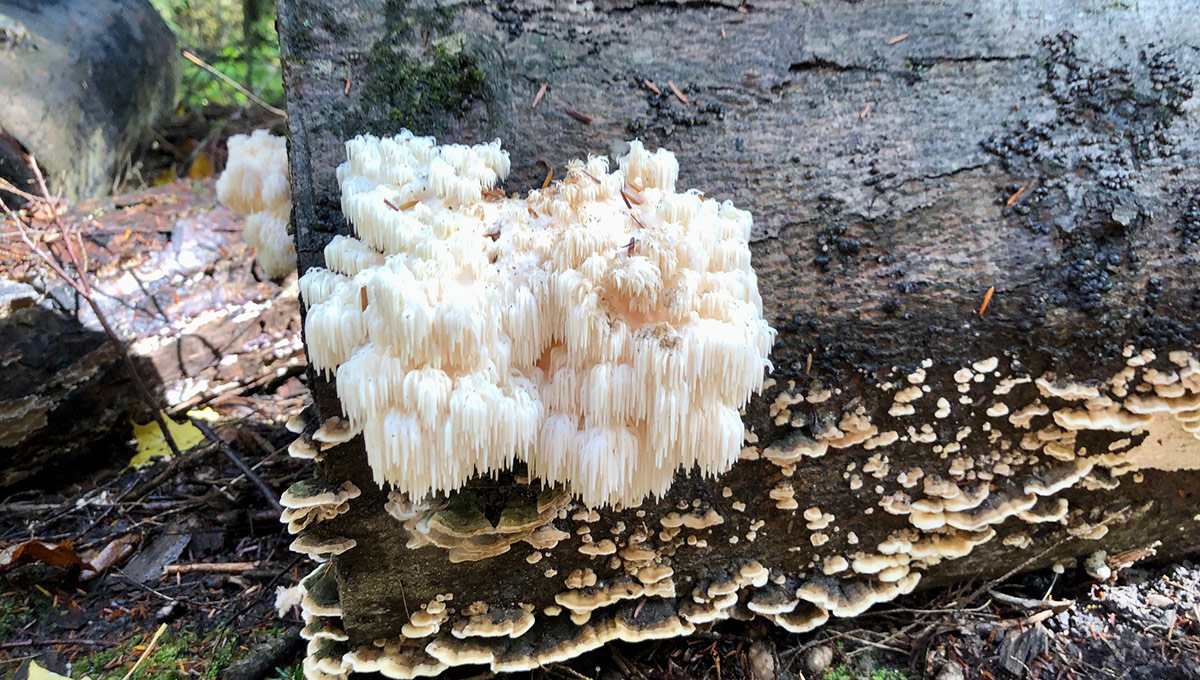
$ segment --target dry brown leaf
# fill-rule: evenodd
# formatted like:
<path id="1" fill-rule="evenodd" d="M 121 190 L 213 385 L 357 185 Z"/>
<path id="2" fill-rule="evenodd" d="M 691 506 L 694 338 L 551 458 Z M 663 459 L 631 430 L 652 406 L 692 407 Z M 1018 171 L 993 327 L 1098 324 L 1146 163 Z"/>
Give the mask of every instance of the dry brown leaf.
<path id="1" fill-rule="evenodd" d="M 57 545 L 40 541 L 27 541 L 9 547 L 0 552 L 0 571 L 5 571 L 32 562 L 38 562 L 55 567 L 62 567 L 85 564 L 83 560 L 68 541 Z"/>

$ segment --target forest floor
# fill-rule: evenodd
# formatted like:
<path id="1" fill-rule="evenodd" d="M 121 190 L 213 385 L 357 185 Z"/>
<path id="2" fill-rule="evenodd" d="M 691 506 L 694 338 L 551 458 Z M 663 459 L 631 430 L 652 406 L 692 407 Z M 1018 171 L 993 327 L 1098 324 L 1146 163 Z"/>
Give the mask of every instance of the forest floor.
<path id="1" fill-rule="evenodd" d="M 304 648 L 296 610 L 275 611 L 276 594 L 311 569 L 306 558 L 288 551 L 289 538 L 279 522 L 275 497 L 311 468 L 285 453 L 291 438 L 283 424 L 308 402 L 303 375 L 291 370 L 272 380 L 251 381 L 231 392 L 216 384 L 189 399 L 187 409 L 213 408 L 212 435 L 180 455 L 132 467 L 136 446 L 95 453 L 101 464 L 73 475 L 61 470 L 34 486 L 0 495 L 0 677 L 31 677 L 29 661 L 71 678 L 298 680 Z M 814 679 L 829 680 L 1001 680 L 1007 678 L 1200 678 L 1200 566 L 1191 563 L 1155 564 L 1152 558 L 1118 567 L 1110 580 L 1101 583 L 1079 568 L 1019 575 L 1004 581 L 922 591 L 849 620 L 837 620 L 804 636 L 789 634 L 758 621 L 723 623 L 686 638 L 634 645 L 620 644 L 525 675 L 556 680 Z M 220 163 L 224 137 L 253 121 L 230 124 L 216 134 L 202 121 L 182 121 L 147 174 L 167 182 L 154 196 L 171 196 L 153 219 L 203 219 L 216 208 L 210 177 Z M 96 232 L 126 232 L 129 223 L 148 218 L 144 191 L 137 200 L 117 198 L 89 217 Z M 475 668 L 452 673 L 456 677 L 493 677 Z M 222 230 L 230 229 L 228 211 L 221 212 Z M 243 367 L 243 374 L 258 375 L 263 367 Z"/>

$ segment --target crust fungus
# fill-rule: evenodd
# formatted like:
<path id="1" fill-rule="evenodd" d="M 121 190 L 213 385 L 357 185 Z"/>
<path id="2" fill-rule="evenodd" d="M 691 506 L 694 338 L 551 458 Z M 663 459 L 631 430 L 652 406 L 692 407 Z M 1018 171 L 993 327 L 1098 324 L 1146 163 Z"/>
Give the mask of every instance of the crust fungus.
<path id="1" fill-rule="evenodd" d="M 270 278 L 282 278 L 296 268 L 296 255 L 292 238 L 287 230 L 290 213 L 290 189 L 288 181 L 288 164 L 285 138 L 271 135 L 267 130 L 257 130 L 249 135 L 234 135 L 227 141 L 228 159 L 226 168 L 218 180 L 216 188 L 219 201 L 232 210 L 246 215 L 243 234 L 246 242 L 257 250 L 257 260 Z"/>
<path id="2" fill-rule="evenodd" d="M 389 138 L 359 137 L 346 143 L 348 159 L 338 170 L 343 209 L 358 238 L 335 240 L 325 252 L 329 269 L 306 272 L 301 290 L 314 294 L 305 327 L 313 367 L 337 376 L 338 395 L 352 430 L 363 434 L 375 481 L 417 496 L 456 489 L 475 474 L 497 473 L 522 460 L 543 481 L 562 484 L 589 505 L 632 504 L 668 490 L 676 470 L 697 467 L 706 475 L 724 472 L 738 459 L 744 430 L 738 410 L 761 385 L 774 332 L 764 322 L 748 244 L 752 217 L 746 212 L 691 191 L 676 192 L 677 162 L 668 151 L 649 152 L 635 141 L 612 173 L 602 157 L 570 162 L 566 178 L 526 197 L 495 199 L 491 191 L 508 172 L 509 160 L 498 144 L 437 146 L 433 139 L 405 133 Z"/>

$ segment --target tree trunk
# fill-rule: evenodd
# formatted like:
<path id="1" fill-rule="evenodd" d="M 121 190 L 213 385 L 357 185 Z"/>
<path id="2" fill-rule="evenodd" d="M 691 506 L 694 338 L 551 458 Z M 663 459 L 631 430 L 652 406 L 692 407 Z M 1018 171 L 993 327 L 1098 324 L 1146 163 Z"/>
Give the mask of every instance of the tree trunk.
<path id="1" fill-rule="evenodd" d="M 708 619 L 762 615 L 799 631 L 831 614 L 848 615 L 914 586 L 1038 567 L 1095 551 L 1140 548 L 1159 538 L 1172 556 L 1198 548 L 1193 494 L 1200 492 L 1200 450 L 1191 435 L 1200 411 L 1200 290 L 1195 268 L 1200 248 L 1200 133 L 1192 87 L 1199 60 L 1196 6 L 1185 1 L 1083 9 L 1068 1 L 962 2 L 535 2 L 448 4 L 369 0 L 280 0 L 279 25 L 288 95 L 293 214 L 301 270 L 322 264 L 322 248 L 334 234 L 351 232 L 341 215 L 334 169 L 345 158 L 341 142 L 359 133 L 389 134 L 406 127 L 450 143 L 501 140 L 513 159 L 509 190 L 535 186 L 570 158 L 620 153 L 632 137 L 677 153 L 681 184 L 749 209 L 756 219 L 752 247 L 765 313 L 779 333 L 772 355 L 774 384 L 747 407 L 745 458 L 717 480 L 680 475 L 667 497 L 632 508 L 589 513 L 552 492 L 492 479 L 409 508 L 374 486 L 358 441 L 325 452 L 319 485 L 294 489 L 290 501 L 350 482 L 362 495 L 331 490 L 321 502 L 338 511 L 305 532 L 299 547 L 335 558 L 307 579 L 311 676 L 381 668 L 405 676 L 470 662 L 509 670 L 570 656 L 609 640 L 684 634 Z M 333 385 L 313 377 L 321 417 L 339 415 Z"/>

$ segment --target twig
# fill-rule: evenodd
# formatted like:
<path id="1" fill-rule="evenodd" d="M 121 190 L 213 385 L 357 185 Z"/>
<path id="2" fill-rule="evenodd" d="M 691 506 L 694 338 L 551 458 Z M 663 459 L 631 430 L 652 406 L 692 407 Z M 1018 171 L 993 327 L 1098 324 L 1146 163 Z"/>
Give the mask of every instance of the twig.
<path id="1" fill-rule="evenodd" d="M 254 598 L 236 611 L 225 621 L 225 625 L 229 625 L 251 609 L 256 603 L 263 593 L 269 593 L 271 588 L 298 563 L 305 557 L 302 555 L 295 555 L 293 559 L 278 572 L 274 576 L 271 580 L 267 582 Z"/>
<path id="2" fill-rule="evenodd" d="M 254 94 L 218 70 L 211 66 L 189 51 L 183 50 L 182 55 L 190 61 L 234 88 L 239 92 L 255 103 L 274 114 L 285 119 L 287 118 L 287 112 L 270 105 Z"/>
<path id="3" fill-rule="evenodd" d="M 28 647 L 38 647 L 62 645 L 90 646 L 105 647 L 115 646 L 119 643 L 113 641 L 90 639 L 34 639 L 30 640 L 16 641 L 0 643 L 0 649 L 14 649 Z"/>
<path id="4" fill-rule="evenodd" d="M 164 469 L 147 481 L 117 500 L 137 501 L 142 499 L 171 478 L 193 466 L 202 458 L 212 451 L 211 447 L 206 446 L 190 450 L 184 456 L 171 458 Z"/>
<path id="5" fill-rule="evenodd" d="M 128 680 L 140 666 L 153 650 L 162 634 L 167 629 L 167 624 L 163 622 L 155 633 L 138 659 L 121 680 Z"/>
<path id="6" fill-rule="evenodd" d="M 69 258 L 70 264 L 78 276 L 77 280 L 68 275 L 65 266 L 49 251 L 42 251 L 30 236 L 28 228 L 32 226 L 23 220 L 0 197 L 0 207 L 16 225 L 22 239 L 33 254 L 37 257 L 82 298 L 89 305 L 106 334 L 118 349 L 129 373 L 144 402 L 151 411 L 173 455 L 177 456 L 181 453 L 168 428 L 156 399 L 143 380 L 129 352 L 126 344 L 109 323 L 103 311 L 95 300 L 88 276 L 86 254 L 81 245 L 80 251 L 76 251 L 72 236 L 79 236 L 68 232 L 60 220 L 56 208 L 59 200 L 51 197 L 35 158 L 32 154 L 27 157 L 27 161 L 37 180 L 42 196 L 38 201 L 43 203 L 48 207 L 54 223 L 61 235 L 61 240 Z"/>
<path id="7" fill-rule="evenodd" d="M 240 573 L 250 571 L 258 567 L 259 562 L 228 562 L 224 563 L 197 563 L 164 565 L 163 574 L 183 574 L 200 572 L 211 573 Z"/>
<path id="8" fill-rule="evenodd" d="M 214 431 L 201 421 L 191 418 L 191 422 L 198 429 L 211 441 L 216 444 L 244 475 L 258 487 L 273 508 L 278 512 L 282 513 L 283 509 L 278 500 L 278 495 L 268 487 L 265 483 L 232 449 L 229 445 L 219 438 Z"/>
<path id="9" fill-rule="evenodd" d="M 1068 600 L 1060 601 L 1047 599 L 1041 600 L 1037 600 L 1010 595 L 998 591 L 992 588 L 988 588 L 987 591 L 994 599 L 1000 602 L 1028 610 L 1038 610 L 1049 609 L 1058 611 L 1068 609 L 1075 606 L 1075 600 Z"/>

